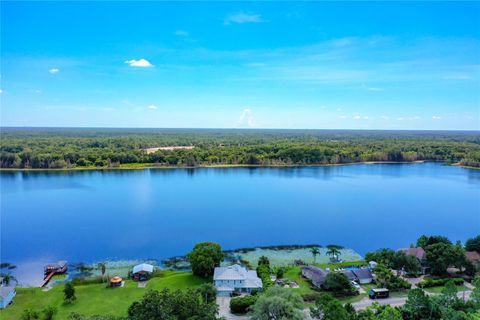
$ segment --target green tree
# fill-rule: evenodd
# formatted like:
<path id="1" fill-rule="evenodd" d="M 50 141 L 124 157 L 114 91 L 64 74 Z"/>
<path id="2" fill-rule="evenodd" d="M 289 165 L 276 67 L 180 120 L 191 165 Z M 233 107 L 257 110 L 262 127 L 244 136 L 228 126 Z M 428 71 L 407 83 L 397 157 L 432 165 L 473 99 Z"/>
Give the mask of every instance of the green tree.
<path id="1" fill-rule="evenodd" d="M 431 273 L 435 275 L 445 275 L 448 267 L 454 264 L 457 260 L 458 253 L 455 249 L 453 245 L 441 242 L 437 242 L 426 247 L 426 254 L 427 260 L 431 269 Z"/>
<path id="2" fill-rule="evenodd" d="M 328 294 L 323 294 L 315 301 L 315 306 L 310 308 L 310 314 L 312 318 L 326 320 L 352 320 L 354 319 L 352 311 L 347 310 L 347 308 L 343 306 L 341 302 Z"/>
<path id="3" fill-rule="evenodd" d="M 480 310 L 480 276 L 476 276 L 478 277 L 475 277 L 472 283 L 473 283 L 474 289 L 473 289 L 470 297 L 472 301 L 476 304 L 477 308 L 479 308 Z"/>
<path id="4" fill-rule="evenodd" d="M 204 277 L 208 277 L 213 275 L 214 268 L 219 266 L 224 257 L 222 250 L 220 245 L 212 242 L 205 242 L 196 244 L 192 251 L 188 255 L 188 259 L 190 262 L 193 273 L 198 276 Z"/>
<path id="5" fill-rule="evenodd" d="M 479 253 L 480 253 L 480 235 L 475 236 L 477 237 L 469 238 L 465 243 L 465 250 L 468 251 L 475 251 Z"/>
<path id="6" fill-rule="evenodd" d="M 197 290 L 205 303 L 211 303 L 215 301 L 216 300 L 217 290 L 212 284 L 208 283 L 203 283 L 205 284 L 200 285 Z"/>
<path id="7" fill-rule="evenodd" d="M 352 295 L 356 292 L 351 283 L 345 274 L 338 272 L 331 272 L 328 273 L 322 286 L 326 290 L 331 291 L 335 295 L 340 295 L 338 296 L 347 295 Z"/>
<path id="8" fill-rule="evenodd" d="M 417 288 L 409 291 L 406 303 L 405 304 L 402 309 L 402 314 L 404 319 L 412 320 L 416 320 L 439 319 L 439 312 L 431 302 L 429 297 L 425 293 L 422 289 Z"/>
<path id="9" fill-rule="evenodd" d="M 63 292 L 64 292 L 64 302 L 66 303 L 70 303 L 76 300 L 75 291 L 75 289 L 73 285 L 69 282 L 68 281 L 65 285 Z"/>
<path id="10" fill-rule="evenodd" d="M 378 315 L 375 319 L 378 320 L 403 320 L 402 315 L 400 311 L 394 308 L 389 305 L 388 305 L 384 307 L 384 308 Z"/>
<path id="11" fill-rule="evenodd" d="M 177 291 L 171 292 L 167 289 L 160 291 L 148 291 L 140 301 L 136 301 L 129 307 L 128 312 L 129 320 L 188 320 L 215 320 L 218 310 L 216 303 L 210 302 L 205 302 L 200 293 L 196 290 Z"/>
<path id="12" fill-rule="evenodd" d="M 303 299 L 294 291 L 279 287 L 270 287 L 264 294 L 260 295 L 255 303 L 252 307 L 252 320 L 302 320 L 306 318 L 302 310 L 303 308 Z"/>
<path id="13" fill-rule="evenodd" d="M 15 276 L 12 275 L 8 273 L 3 273 L 5 274 L 0 274 L 0 278 L 1 276 L 3 279 L 3 283 L 5 286 L 9 286 L 13 280 L 17 285 L 18 283 L 18 281 Z"/>
<path id="14" fill-rule="evenodd" d="M 33 320 L 40 319 L 40 314 L 36 311 L 30 309 L 25 309 L 21 315 L 21 320 Z"/>
<path id="15" fill-rule="evenodd" d="M 57 308 L 53 306 L 46 306 L 42 311 L 42 312 L 44 315 L 44 320 L 53 320 L 55 315 L 57 311 Z"/>
<path id="16" fill-rule="evenodd" d="M 428 240 L 429 240 L 429 237 L 425 235 L 421 235 L 417 240 L 416 245 L 418 247 L 420 247 L 424 249 L 426 248 Z"/>
<path id="17" fill-rule="evenodd" d="M 316 258 L 318 254 L 319 256 L 320 252 L 320 251 L 318 247 L 313 247 L 310 249 L 310 253 L 313 255 L 314 263 L 315 265 L 316 263 Z"/>
<path id="18" fill-rule="evenodd" d="M 327 255 L 331 256 L 334 261 L 339 261 L 339 257 L 341 252 L 337 246 L 327 246 L 328 249 L 326 253 Z"/>
<path id="19" fill-rule="evenodd" d="M 106 278 L 105 277 L 105 275 L 107 267 L 106 262 L 101 262 L 97 264 L 97 268 L 101 271 L 102 279 Z"/>

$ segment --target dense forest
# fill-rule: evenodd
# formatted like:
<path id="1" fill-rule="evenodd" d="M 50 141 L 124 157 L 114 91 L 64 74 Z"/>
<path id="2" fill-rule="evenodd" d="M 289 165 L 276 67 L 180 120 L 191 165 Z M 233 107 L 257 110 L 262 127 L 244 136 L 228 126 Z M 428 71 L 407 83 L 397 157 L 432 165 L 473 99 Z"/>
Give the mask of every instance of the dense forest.
<path id="1" fill-rule="evenodd" d="M 475 167 L 480 167 L 480 133 L 475 131 L 465 132 L 431 131 L 364 131 L 342 130 L 255 130 L 199 129 L 112 129 L 48 128 L 1 128 L 0 149 L 0 168 L 33 168 L 48 169 L 131 166 L 184 166 L 188 167 L 214 165 L 256 165 L 263 166 L 336 164 L 373 161 L 383 161 L 408 162 L 420 160 L 441 161 Z M 146 148 L 156 148 L 169 146 L 194 146 L 189 149 L 161 150 L 147 153 Z"/>

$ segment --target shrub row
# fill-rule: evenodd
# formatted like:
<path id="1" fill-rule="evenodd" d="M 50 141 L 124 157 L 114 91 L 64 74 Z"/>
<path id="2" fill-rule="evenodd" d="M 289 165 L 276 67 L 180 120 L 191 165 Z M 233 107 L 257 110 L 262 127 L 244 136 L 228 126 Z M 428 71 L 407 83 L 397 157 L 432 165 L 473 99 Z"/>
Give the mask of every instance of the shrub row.
<path id="1" fill-rule="evenodd" d="M 250 307 L 251 306 L 256 302 L 257 298 L 257 296 L 253 296 L 247 295 L 248 296 L 238 297 L 232 298 L 230 301 L 230 309 L 232 313 L 239 314 L 243 314 L 248 312 Z"/>
<path id="2" fill-rule="evenodd" d="M 439 279 L 425 278 L 427 279 L 423 280 L 416 285 L 421 288 L 426 288 L 439 286 L 443 286 L 449 281 L 453 281 L 455 285 L 461 285 L 465 282 L 463 278 L 443 278 Z"/>

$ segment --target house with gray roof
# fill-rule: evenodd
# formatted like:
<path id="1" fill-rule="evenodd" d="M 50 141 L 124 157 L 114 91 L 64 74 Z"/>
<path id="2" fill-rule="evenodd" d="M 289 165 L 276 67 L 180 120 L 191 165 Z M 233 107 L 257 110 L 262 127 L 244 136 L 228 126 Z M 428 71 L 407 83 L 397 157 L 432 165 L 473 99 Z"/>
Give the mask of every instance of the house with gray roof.
<path id="1" fill-rule="evenodd" d="M 325 281 L 327 275 L 330 271 L 318 267 L 312 266 L 307 266 L 302 268 L 301 273 L 302 271 L 302 276 L 310 280 L 315 287 L 321 287 Z"/>
<path id="2" fill-rule="evenodd" d="M 233 292 L 250 293 L 253 289 L 260 290 L 264 287 L 262 281 L 255 270 L 249 270 L 237 264 L 226 267 L 216 267 L 214 270 L 214 277 L 213 275 L 214 286 L 216 287 L 218 296 L 229 297 Z"/>
<path id="3" fill-rule="evenodd" d="M 352 272 L 355 276 L 356 278 L 355 282 L 356 281 L 360 284 L 367 284 L 373 282 L 373 275 L 370 269 L 368 268 L 360 268 L 358 269 L 353 269 Z"/>

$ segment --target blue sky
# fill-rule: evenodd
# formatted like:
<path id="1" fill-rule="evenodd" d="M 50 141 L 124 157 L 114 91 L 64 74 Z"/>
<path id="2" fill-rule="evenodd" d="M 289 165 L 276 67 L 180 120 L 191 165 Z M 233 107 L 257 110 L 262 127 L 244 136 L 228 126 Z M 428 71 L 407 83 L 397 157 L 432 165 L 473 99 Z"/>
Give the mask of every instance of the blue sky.
<path id="1" fill-rule="evenodd" d="M 480 129 L 480 2 L 369 2 L 134 2 L 11 2 L 1 1 L 1 126 L 152 127 L 374 129 Z"/>

